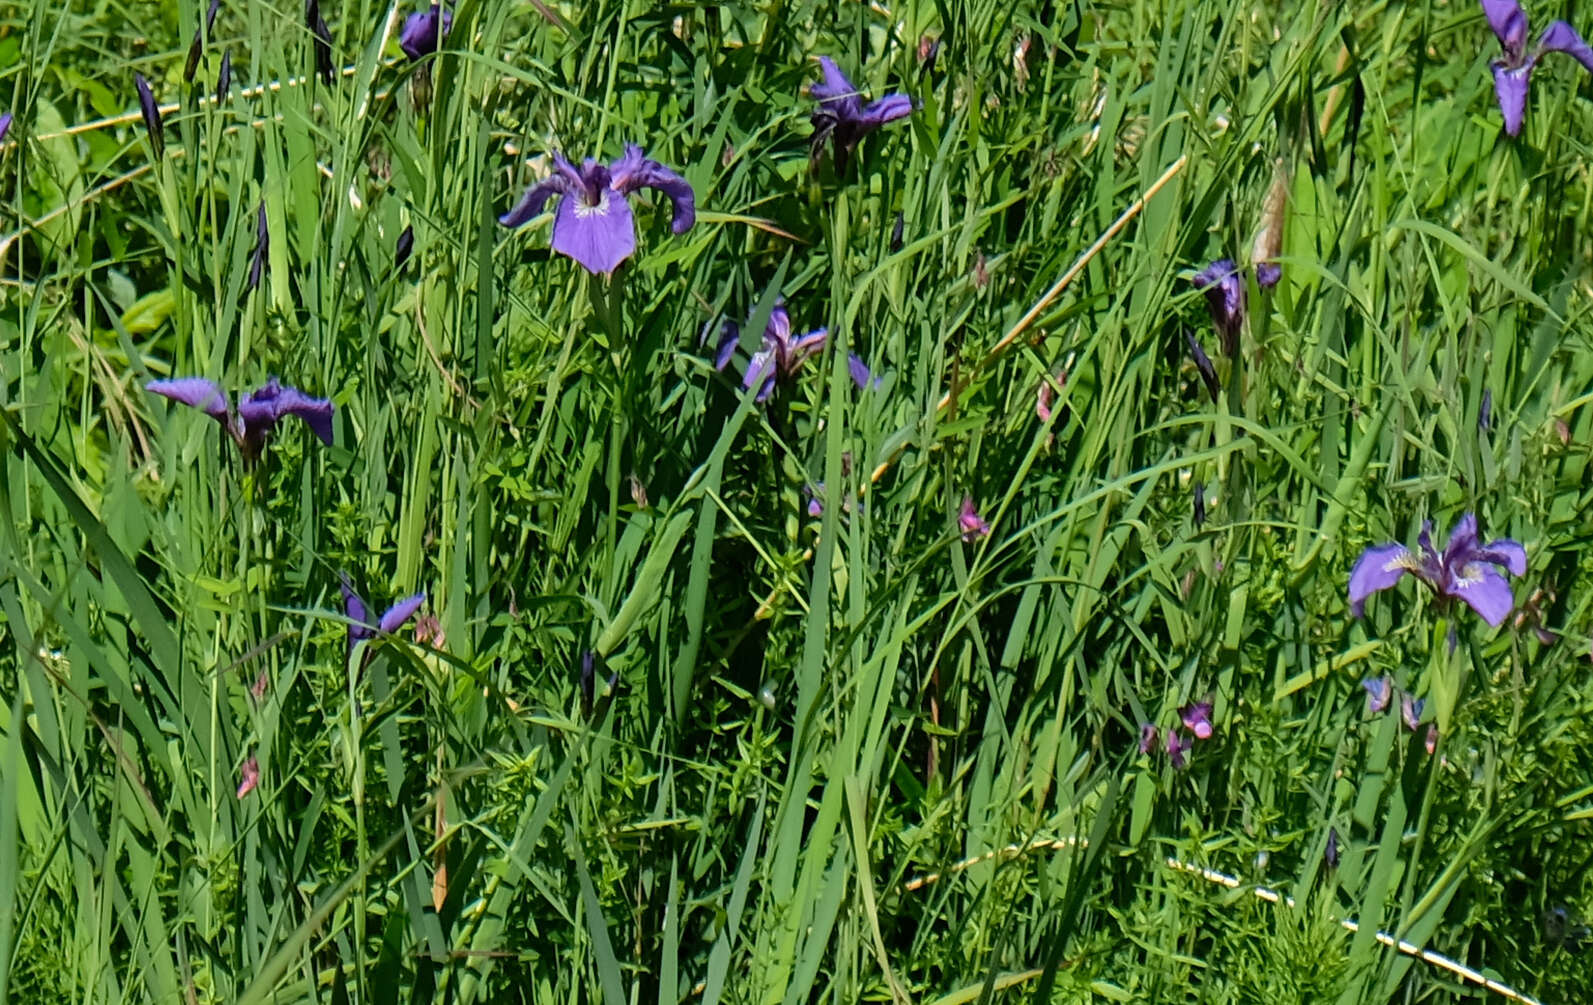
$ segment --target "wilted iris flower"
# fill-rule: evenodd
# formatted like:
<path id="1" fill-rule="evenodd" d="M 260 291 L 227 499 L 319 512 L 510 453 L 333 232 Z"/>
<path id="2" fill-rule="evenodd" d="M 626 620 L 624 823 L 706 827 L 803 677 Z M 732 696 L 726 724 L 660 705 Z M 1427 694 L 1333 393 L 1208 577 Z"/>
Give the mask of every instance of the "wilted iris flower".
<path id="1" fill-rule="evenodd" d="M 259 769 L 257 759 L 251 755 L 242 765 L 240 769 L 240 782 L 236 791 L 236 798 L 242 799 L 255 789 L 259 781 Z"/>
<path id="2" fill-rule="evenodd" d="M 1209 701 L 1199 701 L 1190 704 L 1180 710 L 1180 718 L 1183 725 L 1196 739 L 1204 740 L 1212 737 L 1213 729 L 1210 719 L 1213 704 Z"/>
<path id="3" fill-rule="evenodd" d="M 1569 23 L 1560 19 L 1553 22 L 1542 32 L 1532 52 L 1527 50 L 1528 20 L 1517 0 L 1481 0 L 1485 16 L 1503 48 L 1502 56 L 1491 63 L 1498 103 L 1504 120 L 1505 132 L 1512 137 L 1518 135 L 1523 122 L 1531 75 L 1537 61 L 1548 51 L 1566 52 L 1593 73 L 1593 51 Z"/>
<path id="4" fill-rule="evenodd" d="M 1407 693 L 1401 697 L 1401 716 L 1404 726 L 1413 732 L 1418 728 L 1425 705 L 1425 699 L 1416 698 L 1412 695 Z"/>
<path id="5" fill-rule="evenodd" d="M 241 397 L 236 415 L 232 415 L 229 397 L 215 382 L 197 377 L 152 380 L 145 385 L 146 390 L 202 411 L 218 421 L 233 439 L 248 463 L 258 459 L 275 424 L 286 416 L 297 416 L 309 425 L 314 433 L 329 447 L 333 441 L 332 420 L 334 405 L 327 399 L 314 398 L 293 387 L 282 385 L 273 375 L 262 387 Z"/>
<path id="6" fill-rule="evenodd" d="M 306 0 L 305 11 L 305 24 L 314 37 L 314 55 L 317 72 L 326 84 L 330 85 L 334 78 L 334 71 L 331 44 L 331 33 L 320 11 L 319 0 Z"/>
<path id="7" fill-rule="evenodd" d="M 966 543 L 971 543 L 990 534 L 991 528 L 985 519 L 976 511 L 972 498 L 964 495 L 958 515 L 958 525 L 962 540 Z"/>
<path id="8" fill-rule="evenodd" d="M 258 289 L 269 250 L 269 235 L 265 202 L 262 198 L 258 206 L 257 221 L 257 241 L 253 252 L 247 286 L 251 289 Z"/>
<path id="9" fill-rule="evenodd" d="M 417 60 L 438 50 L 442 38 L 451 30 L 452 12 L 442 9 L 440 4 L 432 3 L 428 9 L 412 13 L 406 18 L 398 39 L 400 47 L 411 60 Z"/>
<path id="10" fill-rule="evenodd" d="M 695 220 L 694 192 L 685 180 L 657 162 L 646 158 L 641 147 L 628 143 L 623 156 L 607 167 L 588 157 L 579 169 L 555 152 L 556 173 L 528 189 L 516 205 L 498 219 L 506 227 L 519 227 L 538 215 L 549 198 L 556 195 L 562 196 L 554 219 L 551 246 L 556 251 L 574 259 L 594 275 L 610 273 L 636 250 L 635 226 L 626 197 L 642 187 L 661 190 L 672 203 L 672 231 L 679 235 L 691 228 Z"/>
<path id="11" fill-rule="evenodd" d="M 416 612 L 425 601 L 426 595 L 424 591 L 398 601 L 381 614 L 379 619 L 372 622 L 367 604 L 353 589 L 347 574 L 340 574 L 340 588 L 344 598 L 346 615 L 350 622 L 347 628 L 347 648 L 350 652 L 358 641 L 375 638 L 378 633 L 391 634 L 404 625 Z"/>
<path id="12" fill-rule="evenodd" d="M 837 175 L 844 174 L 851 154 L 864 135 L 891 121 L 909 115 L 913 109 L 912 99 L 902 94 L 892 94 L 865 105 L 856 88 L 832 60 L 821 55 L 820 62 L 824 78 L 822 82 L 811 85 L 810 94 L 820 102 L 811 117 L 814 130 L 811 141 L 811 159 L 816 163 L 826 140 L 833 140 L 833 158 Z"/>
<path id="13" fill-rule="evenodd" d="M 1176 729 L 1170 729 L 1166 731 L 1165 748 L 1170 762 L 1175 769 L 1181 769 L 1185 763 L 1185 754 L 1192 748 L 1192 741 L 1184 737 Z"/>
<path id="14" fill-rule="evenodd" d="M 1377 714 L 1383 712 L 1389 705 L 1392 693 L 1392 685 L 1390 679 L 1386 676 L 1375 678 L 1369 678 L 1361 681 L 1361 685 L 1366 691 L 1366 709 L 1368 714 Z"/>
<path id="15" fill-rule="evenodd" d="M 142 114 L 153 152 L 156 159 L 162 158 L 164 150 L 163 125 L 162 115 L 146 78 L 140 73 L 135 73 L 135 84 Z"/>
<path id="16" fill-rule="evenodd" d="M 1419 554 L 1395 542 L 1366 549 L 1352 570 L 1349 581 L 1350 612 L 1358 618 L 1363 612 L 1365 599 L 1373 593 L 1393 586 L 1407 573 L 1413 574 L 1442 597 L 1455 597 L 1465 602 L 1492 626 L 1497 627 L 1509 613 L 1514 603 L 1509 583 L 1494 567 L 1502 567 L 1513 577 L 1526 574 L 1526 552 L 1521 544 L 1506 538 L 1479 544 L 1475 515 L 1466 512 L 1455 527 L 1441 556 L 1431 545 L 1431 523 L 1425 523 L 1418 540 Z"/>

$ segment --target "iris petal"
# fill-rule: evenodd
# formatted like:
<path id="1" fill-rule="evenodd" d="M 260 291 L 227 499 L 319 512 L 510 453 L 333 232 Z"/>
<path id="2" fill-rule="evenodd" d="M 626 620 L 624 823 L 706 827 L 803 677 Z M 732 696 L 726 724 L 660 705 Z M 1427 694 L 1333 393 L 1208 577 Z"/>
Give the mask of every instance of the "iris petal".
<path id="1" fill-rule="evenodd" d="M 1349 581 L 1349 598 L 1352 615 L 1359 617 L 1363 613 L 1365 599 L 1373 593 L 1393 587 L 1407 573 L 1415 571 L 1415 563 L 1408 548 L 1396 543 L 1366 549 L 1352 570 Z"/>
<path id="2" fill-rule="evenodd" d="M 634 252 L 636 246 L 634 224 L 630 209 L 623 196 L 609 188 L 596 206 L 587 206 L 580 197 L 568 196 L 562 200 L 555 215 L 551 245 L 554 250 L 575 260 L 593 274 L 609 274 Z"/>

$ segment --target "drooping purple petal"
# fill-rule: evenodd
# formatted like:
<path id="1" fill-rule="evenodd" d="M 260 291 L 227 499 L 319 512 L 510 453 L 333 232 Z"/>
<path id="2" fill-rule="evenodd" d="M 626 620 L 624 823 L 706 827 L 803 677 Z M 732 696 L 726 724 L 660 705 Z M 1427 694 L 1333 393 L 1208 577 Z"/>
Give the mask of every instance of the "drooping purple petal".
<path id="1" fill-rule="evenodd" d="M 1566 53 L 1574 58 L 1588 70 L 1593 73 L 1593 50 L 1570 24 L 1562 20 L 1556 20 L 1545 29 L 1539 38 L 1538 47 L 1541 52 L 1555 51 Z"/>
<path id="2" fill-rule="evenodd" d="M 1392 694 L 1392 683 L 1386 675 L 1376 678 L 1369 678 L 1361 681 L 1361 686 L 1367 691 L 1366 702 L 1366 709 L 1368 714 L 1379 714 L 1388 707 Z"/>
<path id="3" fill-rule="evenodd" d="M 438 50 L 442 38 L 451 30 L 452 14 L 434 3 L 427 9 L 408 15 L 401 30 L 398 41 L 400 47 L 411 60 L 417 60 Z"/>
<path id="4" fill-rule="evenodd" d="M 145 385 L 146 390 L 182 404 L 201 410 L 223 424 L 227 423 L 230 406 L 228 395 L 215 382 L 199 377 L 152 380 Z"/>
<path id="5" fill-rule="evenodd" d="M 766 401 L 772 394 L 776 384 L 777 364 L 774 352 L 767 348 L 756 353 L 750 358 L 743 379 L 743 387 L 749 388 L 762 383 L 755 400 L 760 403 Z"/>
<path id="6" fill-rule="evenodd" d="M 872 102 L 863 108 L 858 117 L 858 124 L 866 130 L 875 129 L 887 123 L 909 115 L 913 110 L 912 98 L 902 94 L 892 94 Z"/>
<path id="7" fill-rule="evenodd" d="M 1471 607 L 1491 626 L 1496 627 L 1504 621 L 1514 606 L 1513 595 L 1508 581 L 1487 564 L 1479 563 L 1469 566 L 1449 584 L 1445 592 L 1460 599 Z"/>
<path id="8" fill-rule="evenodd" d="M 1519 60 L 1524 50 L 1528 26 L 1526 15 L 1517 0 L 1481 0 L 1481 5 L 1490 26 L 1506 52 L 1514 62 Z"/>
<path id="9" fill-rule="evenodd" d="M 588 205 L 582 196 L 569 195 L 560 202 L 555 215 L 551 244 L 552 249 L 573 259 L 594 275 L 609 274 L 634 252 L 636 246 L 634 220 L 624 196 L 610 188 L 603 191 L 600 201 L 595 205 Z"/>
<path id="10" fill-rule="evenodd" d="M 247 287 L 252 290 L 258 288 L 264 270 L 269 248 L 269 234 L 265 201 L 262 199 L 258 206 L 256 245 L 253 251 Z"/>
<path id="11" fill-rule="evenodd" d="M 1498 539 L 1488 542 L 1476 551 L 1475 556 L 1477 560 L 1503 566 L 1513 576 L 1524 576 L 1527 568 L 1527 560 L 1525 548 L 1516 541 L 1509 539 Z"/>
<path id="12" fill-rule="evenodd" d="M 874 377 L 864 361 L 855 353 L 848 353 L 848 360 L 849 373 L 855 385 L 861 390 L 865 390 L 879 387 L 884 378 Z"/>
<path id="13" fill-rule="evenodd" d="M 1367 548 L 1363 553 L 1352 570 L 1349 581 L 1349 599 L 1352 616 L 1359 617 L 1363 614 L 1365 599 L 1373 593 L 1393 587 L 1407 573 L 1416 571 L 1416 564 L 1408 548 L 1395 543 Z"/>
<path id="14" fill-rule="evenodd" d="M 395 256 L 394 267 L 395 271 L 401 271 L 411 256 L 414 241 L 413 226 L 406 226 L 397 239 L 395 246 Z"/>
<path id="15" fill-rule="evenodd" d="M 317 72 L 328 86 L 333 82 L 334 72 L 331 43 L 331 33 L 320 11 L 319 0 L 306 0 L 305 11 L 305 24 L 314 37 L 314 55 Z"/>
<path id="16" fill-rule="evenodd" d="M 569 180 L 563 173 L 556 173 L 527 189 L 515 206 L 499 217 L 499 223 L 504 226 L 513 228 L 521 226 L 540 214 L 547 200 L 554 195 L 567 195 L 570 190 Z"/>
<path id="17" fill-rule="evenodd" d="M 149 84 L 142 74 L 135 72 L 135 85 L 143 119 L 155 158 L 160 159 L 164 152 L 163 119 L 157 102 L 154 97 Z"/>
<path id="18" fill-rule="evenodd" d="M 333 430 L 332 426 L 334 407 L 329 399 L 312 397 L 291 386 L 284 386 L 274 404 L 274 415 L 278 419 L 291 414 L 304 421 L 324 444 L 331 446 L 333 442 Z"/>
<path id="19" fill-rule="evenodd" d="M 340 574 L 340 589 L 344 598 L 345 614 L 350 623 L 347 628 L 348 649 L 352 649 L 357 640 L 373 638 L 374 633 L 370 624 L 368 607 L 353 589 L 347 574 Z"/>
<path id="20" fill-rule="evenodd" d="M 1497 60 L 1492 66 L 1496 95 L 1503 119 L 1506 134 L 1513 137 L 1518 135 L 1523 124 L 1532 67 L 1530 63 L 1513 70 Z"/>
<path id="21" fill-rule="evenodd" d="M 691 186 L 680 176 L 658 162 L 645 157 L 642 147 L 627 143 L 623 156 L 610 166 L 611 184 L 613 189 L 626 196 L 643 187 L 653 188 L 661 192 L 672 202 L 671 230 L 677 235 L 688 231 L 695 223 L 695 197 Z"/>
<path id="22" fill-rule="evenodd" d="M 383 613 L 377 626 L 378 630 L 383 633 L 393 633 L 412 617 L 426 599 L 426 595 L 423 591 L 397 602 Z"/>
<path id="23" fill-rule="evenodd" d="M 232 73 L 232 63 L 229 48 L 224 52 L 218 74 L 216 92 L 216 101 L 218 105 L 225 101 L 230 92 Z"/>
<path id="24" fill-rule="evenodd" d="M 724 321 L 720 328 L 720 336 L 715 351 L 715 369 L 722 372 L 732 360 L 740 339 L 740 327 L 734 323 L 729 321 Z"/>
<path id="25" fill-rule="evenodd" d="M 1213 704 L 1209 701 L 1199 701 L 1191 704 L 1180 710 L 1180 718 L 1184 726 L 1195 738 L 1203 740 L 1210 738 L 1213 732 L 1213 726 L 1210 720 Z"/>

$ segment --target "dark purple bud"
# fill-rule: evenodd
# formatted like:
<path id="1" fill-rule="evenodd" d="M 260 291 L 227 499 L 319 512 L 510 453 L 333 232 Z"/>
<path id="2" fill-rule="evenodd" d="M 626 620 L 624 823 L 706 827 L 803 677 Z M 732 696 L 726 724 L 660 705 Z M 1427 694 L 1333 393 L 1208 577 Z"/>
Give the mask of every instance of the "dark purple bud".
<path id="1" fill-rule="evenodd" d="M 397 239 L 395 251 L 395 271 L 401 271 L 407 263 L 412 253 L 414 239 L 412 226 L 406 226 Z"/>
<path id="2" fill-rule="evenodd" d="M 1202 526 L 1206 518 L 1206 513 L 1203 483 L 1196 483 L 1193 490 L 1193 520 L 1196 527 Z"/>
<path id="3" fill-rule="evenodd" d="M 163 123 L 162 115 L 148 83 L 141 73 L 135 73 L 135 86 L 137 90 L 142 114 L 155 159 L 160 159 L 164 152 Z"/>
<path id="4" fill-rule="evenodd" d="M 1491 408 L 1492 402 L 1491 389 L 1485 389 L 1480 406 L 1478 416 L 1478 428 L 1481 433 L 1489 431 L 1491 424 Z"/>
<path id="5" fill-rule="evenodd" d="M 334 76 L 330 31 L 320 11 L 319 0 L 306 0 L 305 13 L 305 24 L 314 37 L 314 46 L 316 71 L 328 86 L 333 82 Z"/>
<path id="6" fill-rule="evenodd" d="M 216 100 L 218 105 L 224 102 L 230 91 L 232 79 L 232 65 L 230 55 L 230 49 L 224 51 L 217 79 Z"/>
<path id="7" fill-rule="evenodd" d="M 258 206 L 257 223 L 257 242 L 253 252 L 247 287 L 252 290 L 258 288 L 261 279 L 269 249 L 269 237 L 266 208 L 263 199 Z"/>
<path id="8" fill-rule="evenodd" d="M 806 509 L 807 514 L 812 518 L 822 517 L 823 508 L 824 483 L 820 482 L 804 487 L 804 491 L 808 498 Z"/>
<path id="9" fill-rule="evenodd" d="M 895 216 L 889 247 L 892 253 L 899 251 L 903 245 L 904 221 L 904 216 L 902 212 L 898 211 Z"/>
<path id="10" fill-rule="evenodd" d="M 582 716 L 587 718 L 591 716 L 594 702 L 595 680 L 595 653 L 589 650 L 582 652 L 578 679 L 581 701 Z"/>
<path id="11" fill-rule="evenodd" d="M 1192 329 L 1185 328 L 1184 333 L 1187 347 L 1214 403 L 1218 401 L 1220 386 L 1214 366 L 1197 339 Z"/>
<path id="12" fill-rule="evenodd" d="M 1324 852 L 1324 860 L 1330 869 L 1336 868 L 1339 862 L 1339 844 L 1336 828 L 1330 827 Z"/>
<path id="13" fill-rule="evenodd" d="M 1142 754 L 1150 754 L 1157 746 L 1159 734 L 1157 727 L 1150 723 L 1141 723 L 1138 748 Z"/>
<path id="14" fill-rule="evenodd" d="M 211 35 L 220 4 L 220 0 L 211 0 L 203 29 L 196 29 L 186 60 L 184 74 L 185 81 L 192 83 L 199 62 L 203 40 Z"/>

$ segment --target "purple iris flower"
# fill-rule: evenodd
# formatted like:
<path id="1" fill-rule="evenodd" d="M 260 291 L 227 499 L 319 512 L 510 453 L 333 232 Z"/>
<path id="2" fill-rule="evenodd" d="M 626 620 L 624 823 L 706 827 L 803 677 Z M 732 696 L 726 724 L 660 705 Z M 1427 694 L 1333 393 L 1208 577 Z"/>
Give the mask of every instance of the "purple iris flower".
<path id="1" fill-rule="evenodd" d="M 1213 728 L 1210 718 L 1213 704 L 1209 701 L 1199 701 L 1191 704 L 1180 710 L 1180 718 L 1185 728 L 1197 739 L 1204 740 L 1210 738 L 1213 732 Z"/>
<path id="2" fill-rule="evenodd" d="M 1393 587 L 1407 572 L 1416 576 L 1442 597 L 1460 598 L 1495 628 L 1506 618 L 1514 604 L 1509 582 L 1494 567 L 1502 567 L 1512 576 L 1523 576 L 1526 570 L 1526 552 L 1521 544 L 1506 538 L 1479 544 L 1475 516 L 1467 512 L 1457 523 L 1441 556 L 1431 545 L 1431 522 L 1424 524 L 1418 542 L 1419 554 L 1395 542 L 1366 549 L 1351 572 L 1348 589 L 1351 611 L 1356 618 L 1362 615 L 1366 598 L 1375 592 Z"/>
<path id="3" fill-rule="evenodd" d="M 314 55 L 316 66 L 316 71 L 328 86 L 333 82 L 334 72 L 331 43 L 331 33 L 320 11 L 319 0 L 306 0 L 305 11 L 305 24 L 314 37 Z"/>
<path id="4" fill-rule="evenodd" d="M 762 403 L 772 395 L 779 380 L 792 377 L 808 357 L 822 350 L 827 340 L 827 330 L 822 327 L 793 337 L 789 314 L 782 299 L 775 302 L 764 330 L 762 348 L 749 359 L 743 381 L 744 388 L 760 385 L 756 400 Z M 721 338 L 716 352 L 715 367 L 722 371 L 730 362 L 740 338 L 740 328 L 727 321 L 721 330 Z"/>
<path id="5" fill-rule="evenodd" d="M 208 9 L 203 30 L 197 27 L 187 56 L 184 73 L 185 80 L 191 83 L 198 67 L 203 39 L 213 34 L 214 24 L 219 10 L 220 0 L 211 0 Z"/>
<path id="6" fill-rule="evenodd" d="M 1238 335 L 1244 319 L 1245 294 L 1243 273 L 1231 259 L 1221 259 L 1213 262 L 1194 276 L 1192 281 L 1196 288 L 1204 290 L 1210 313 L 1220 335 L 1224 352 L 1231 357 L 1237 355 Z"/>
<path id="7" fill-rule="evenodd" d="M 589 157 L 578 169 L 557 152 L 553 155 L 556 173 L 531 187 L 511 210 L 498 218 L 501 225 L 518 228 L 539 214 L 550 196 L 562 196 L 553 221 L 552 249 L 574 259 L 594 275 L 610 273 L 636 249 L 635 228 L 627 197 L 641 187 L 650 187 L 663 192 L 673 205 L 672 230 L 677 236 L 691 228 L 695 220 L 695 199 L 689 183 L 656 161 L 645 158 L 641 147 L 627 143 L 624 155 L 607 167 Z"/>
<path id="8" fill-rule="evenodd" d="M 1182 769 L 1185 763 L 1185 754 L 1192 748 L 1192 741 L 1184 737 L 1173 728 L 1166 731 L 1165 744 L 1165 750 L 1174 769 Z"/>
<path id="9" fill-rule="evenodd" d="M 250 290 L 258 288 L 264 270 L 269 248 L 269 236 L 265 203 L 262 199 L 258 206 L 257 221 L 257 242 L 253 252 L 248 280 L 248 286 Z"/>
<path id="10" fill-rule="evenodd" d="M 1536 63 L 1544 53 L 1554 51 L 1568 53 L 1593 73 L 1593 51 L 1570 24 L 1562 20 L 1553 21 L 1540 35 L 1536 46 L 1530 53 L 1527 48 L 1528 20 L 1518 0 L 1480 0 L 1484 13 L 1503 50 L 1502 56 L 1491 63 L 1497 99 L 1505 124 L 1505 132 L 1512 137 L 1518 135 L 1523 122 L 1531 75 Z"/>
<path id="11" fill-rule="evenodd" d="M 960 508 L 958 518 L 958 525 L 962 540 L 966 543 L 972 543 L 978 539 L 989 535 L 991 531 L 990 525 L 975 509 L 971 496 L 964 496 Z"/>
<path id="12" fill-rule="evenodd" d="M 156 159 L 160 159 L 164 153 L 163 121 L 161 113 L 147 80 L 142 74 L 135 72 L 135 83 L 142 114 L 151 145 Z"/>
<path id="13" fill-rule="evenodd" d="M 428 9 L 412 13 L 406 18 L 398 40 L 400 47 L 411 60 L 417 60 L 438 50 L 442 37 L 451 31 L 452 13 L 442 9 L 440 4 L 432 3 Z"/>
<path id="14" fill-rule="evenodd" d="M 146 390 L 202 411 L 222 424 L 239 448 L 248 463 L 258 459 L 275 424 L 287 415 L 298 416 L 329 447 L 333 441 L 332 419 L 334 406 L 328 399 L 313 398 L 293 387 L 281 385 L 273 376 L 262 387 L 241 397 L 236 414 L 232 414 L 228 395 L 215 383 L 205 378 L 190 377 L 154 380 L 145 385 Z"/>
<path id="15" fill-rule="evenodd" d="M 811 117 L 814 130 L 811 141 L 811 159 L 816 162 L 826 140 L 833 140 L 833 157 L 837 175 L 844 174 L 851 154 L 864 135 L 891 121 L 904 117 L 913 111 L 913 100 L 904 94 L 892 94 L 865 105 L 857 89 L 832 60 L 821 55 L 820 62 L 824 78 L 822 82 L 811 85 L 810 94 L 820 102 Z"/>
<path id="16" fill-rule="evenodd" d="M 416 612 L 426 599 L 425 591 L 397 601 L 375 621 L 371 620 L 368 607 L 362 598 L 354 591 L 347 574 L 340 574 L 340 588 L 344 598 L 346 615 L 350 622 L 347 631 L 348 650 L 352 650 L 356 642 L 375 638 L 378 633 L 391 634 L 404 625 Z"/>
<path id="17" fill-rule="evenodd" d="M 1392 693 L 1392 683 L 1386 675 L 1378 678 L 1369 678 L 1361 681 L 1361 686 L 1367 691 L 1366 702 L 1366 709 L 1368 714 L 1377 714 L 1383 712 L 1389 705 Z"/>
<path id="18" fill-rule="evenodd" d="M 1150 723 L 1141 723 L 1140 728 L 1139 743 L 1138 748 L 1141 754 L 1149 754 L 1155 749 L 1158 743 L 1159 732 L 1156 726 Z"/>
<path id="19" fill-rule="evenodd" d="M 1414 732 L 1418 728 L 1426 700 L 1417 698 L 1407 693 L 1402 696 L 1401 703 L 1401 718 L 1406 728 Z"/>

